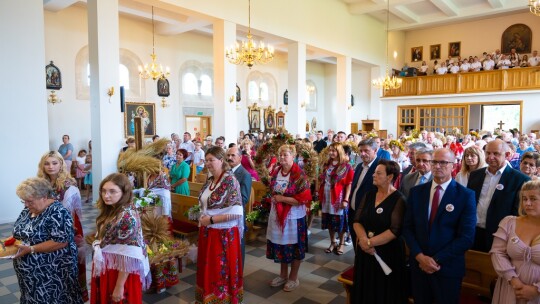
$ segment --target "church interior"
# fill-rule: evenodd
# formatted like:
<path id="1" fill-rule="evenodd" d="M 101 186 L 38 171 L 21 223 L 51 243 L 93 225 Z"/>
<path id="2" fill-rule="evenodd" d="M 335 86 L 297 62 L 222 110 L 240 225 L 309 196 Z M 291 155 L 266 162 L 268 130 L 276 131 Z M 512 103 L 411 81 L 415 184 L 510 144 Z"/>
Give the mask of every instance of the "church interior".
<path id="1" fill-rule="evenodd" d="M 200 138 L 224 136 L 226 145 L 236 141 L 240 131 L 273 132 L 275 123 L 294 135 L 305 137 L 319 130 L 352 133 L 375 131 L 397 137 L 403 132 L 414 129 L 434 131 L 458 129 L 463 133 L 472 129 L 487 130 L 516 128 L 525 132 L 539 132 L 540 66 L 443 75 L 433 74 L 435 64 L 450 58 L 477 56 L 518 48 L 518 53 L 530 55 L 540 47 L 537 35 L 540 17 L 529 12 L 528 0 L 273 0 L 198 0 L 9 0 L 0 2 L 0 53 L 5 60 L 0 83 L 5 126 L 0 138 L 4 143 L 0 153 L 3 164 L 0 222 L 1 237 L 9 236 L 12 225 L 23 207 L 15 193 L 15 187 L 24 179 L 34 176 L 41 154 L 60 147 L 63 135 L 68 134 L 75 151 L 86 149 L 91 139 L 93 159 L 93 183 L 97 186 L 103 177 L 115 171 L 118 154 L 129 136 L 134 136 L 133 118 L 142 106 L 145 142 L 151 142 L 153 134 L 168 139 L 172 133 L 199 133 Z M 338 279 L 340 273 L 355 261 L 351 246 L 342 257 L 324 257 L 324 230 L 314 229 L 305 275 L 313 280 L 298 294 L 264 290 L 255 284 L 273 275 L 264 256 L 264 243 L 258 240 L 248 246 L 247 287 L 249 303 L 344 303 L 347 295 Z M 162 295 L 145 295 L 144 303 L 191 303 L 194 283 L 194 266 L 187 266 L 181 276 L 185 281 Z M 249 68 L 245 62 L 233 63 L 227 55 L 249 38 L 249 34 L 259 47 L 267 47 L 271 60 L 258 60 Z M 1 261 L 0 266 L 0 303 L 17 303 L 17 292 L 11 262 Z M 374 80 L 394 75 L 400 77 L 400 88 L 388 89 L 373 85 Z M 426 76 L 398 75 L 421 68 L 423 60 L 429 68 Z M 84 210 L 94 217 L 82 224 L 90 230 L 95 220 L 96 211 L 87 205 Z M 151 71 L 143 78 L 144 68 Z M 5 72 L 16 69 L 14 76 Z"/>

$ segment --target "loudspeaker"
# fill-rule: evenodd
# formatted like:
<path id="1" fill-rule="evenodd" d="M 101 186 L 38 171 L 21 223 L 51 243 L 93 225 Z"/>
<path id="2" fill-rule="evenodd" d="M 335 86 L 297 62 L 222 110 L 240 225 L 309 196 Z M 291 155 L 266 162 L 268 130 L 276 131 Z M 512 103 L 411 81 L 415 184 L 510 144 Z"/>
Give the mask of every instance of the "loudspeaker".
<path id="1" fill-rule="evenodd" d="M 124 86 L 120 86 L 120 107 L 122 114 L 125 110 L 125 97 Z"/>

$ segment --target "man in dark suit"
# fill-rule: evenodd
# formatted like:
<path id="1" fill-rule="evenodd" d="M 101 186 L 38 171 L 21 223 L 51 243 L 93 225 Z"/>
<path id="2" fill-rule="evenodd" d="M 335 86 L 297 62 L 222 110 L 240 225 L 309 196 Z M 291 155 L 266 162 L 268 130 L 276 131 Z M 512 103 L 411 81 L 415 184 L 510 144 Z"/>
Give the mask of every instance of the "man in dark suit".
<path id="1" fill-rule="evenodd" d="M 229 148 L 226 153 L 227 160 L 236 178 L 239 182 L 241 190 L 242 201 L 244 208 L 249 200 L 251 193 L 252 178 L 250 173 L 242 167 L 241 162 L 242 155 L 237 146 Z M 242 259 L 242 267 L 244 266 L 245 256 L 245 238 L 246 237 L 242 237 L 241 241 Z M 244 236 L 247 229 L 246 230 L 245 219 L 246 215 L 244 212 Z"/>
<path id="2" fill-rule="evenodd" d="M 376 154 L 377 158 L 391 160 L 390 152 L 387 151 L 381 148 L 381 141 L 380 137 L 373 137 L 373 140 L 376 142 L 377 146 Z"/>
<path id="3" fill-rule="evenodd" d="M 439 149 L 434 152 L 434 156 L 431 162 L 433 171 L 433 181 L 412 188 L 409 195 L 403 227 L 403 235 L 410 250 L 410 260 L 412 293 L 415 304 L 433 303 L 446 304 L 459 304 L 461 281 L 465 274 L 465 252 L 473 245 L 476 221 L 476 206 L 474 198 L 474 192 L 455 182 L 451 176 L 455 155 L 448 149 Z"/>
<path id="4" fill-rule="evenodd" d="M 327 143 L 326 142 L 323 138 L 323 133 L 320 129 L 318 132 L 317 130 L 317 141 L 316 139 L 313 143 L 314 150 L 318 153 L 320 153 L 323 149 L 327 147 Z"/>
<path id="5" fill-rule="evenodd" d="M 403 193 L 405 197 L 408 197 L 410 189 L 415 186 L 426 183 L 431 181 L 433 177 L 431 171 L 431 163 L 433 151 L 429 149 L 425 148 L 421 148 L 416 151 L 413 158 L 415 159 L 415 172 L 405 175 L 400 183 L 400 187 L 399 191 Z"/>
<path id="6" fill-rule="evenodd" d="M 510 156 L 510 149 L 507 143 L 499 139 L 495 139 L 487 144 L 485 148 L 486 163 L 489 167 L 476 170 L 470 173 L 467 187 L 474 191 L 477 205 L 477 215 L 478 221 L 476 229 L 476 237 L 473 249 L 478 251 L 489 252 L 493 241 L 493 233 L 495 233 L 501 220 L 508 215 L 517 215 L 518 211 L 520 198 L 519 193 L 523 184 L 531 178 L 514 169 L 506 162 L 506 157 Z"/>
<path id="7" fill-rule="evenodd" d="M 349 201 L 348 218 L 349 230 L 352 237 L 352 243 L 356 245 L 356 234 L 353 228 L 353 224 L 356 210 L 357 210 L 361 200 L 366 193 L 371 190 L 376 188 L 373 184 L 373 175 L 379 160 L 376 156 L 377 144 L 372 138 L 362 140 L 359 144 L 359 154 L 362 160 L 362 163 L 358 164 L 355 170 L 354 178 L 353 179 Z M 353 247 L 356 251 L 356 246 Z"/>

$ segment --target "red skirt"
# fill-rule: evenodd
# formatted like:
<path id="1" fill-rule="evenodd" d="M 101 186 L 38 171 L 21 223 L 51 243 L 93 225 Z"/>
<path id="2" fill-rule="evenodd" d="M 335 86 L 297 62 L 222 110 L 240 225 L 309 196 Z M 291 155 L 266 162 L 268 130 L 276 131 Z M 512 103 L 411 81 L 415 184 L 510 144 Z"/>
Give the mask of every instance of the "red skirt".
<path id="1" fill-rule="evenodd" d="M 196 291 L 196 303 L 243 303 L 243 278 L 242 261 L 239 231 L 237 227 L 226 229 L 216 229 L 204 227 L 200 227 L 199 231 L 197 260 Z"/>
<path id="2" fill-rule="evenodd" d="M 81 291 L 82 297 L 84 302 L 88 301 L 89 297 L 88 293 L 86 275 L 86 257 L 84 253 L 79 253 L 78 258 L 78 279 Z M 81 222 L 79 218 L 74 211 L 72 215 L 74 220 L 74 230 L 75 238 L 77 245 L 78 249 L 81 250 L 80 245 L 84 251 L 85 246 L 84 235 Z"/>
<path id="3" fill-rule="evenodd" d="M 143 296 L 141 279 L 138 274 L 129 274 L 124 286 L 124 299 L 120 302 L 116 302 L 112 301 L 111 297 L 115 287 L 119 271 L 111 269 L 107 269 L 103 275 L 91 279 L 91 304 L 98 304 L 120 303 L 133 304 L 142 304 L 142 296 Z"/>

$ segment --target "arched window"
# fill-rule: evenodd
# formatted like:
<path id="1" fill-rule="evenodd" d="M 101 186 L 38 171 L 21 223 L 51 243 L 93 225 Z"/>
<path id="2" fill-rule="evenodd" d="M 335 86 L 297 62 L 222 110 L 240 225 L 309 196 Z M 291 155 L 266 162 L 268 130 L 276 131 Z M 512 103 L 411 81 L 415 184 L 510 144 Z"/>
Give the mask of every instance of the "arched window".
<path id="1" fill-rule="evenodd" d="M 200 77 L 200 83 L 201 83 L 200 87 L 200 91 L 201 95 L 206 96 L 212 96 L 212 82 L 211 77 L 205 74 Z"/>
<path id="2" fill-rule="evenodd" d="M 307 80 L 306 83 L 306 91 L 305 95 L 306 101 L 306 110 L 311 111 L 316 111 L 317 109 L 317 88 L 315 84 L 312 80 Z"/>
<path id="3" fill-rule="evenodd" d="M 145 92 L 145 82 L 140 79 L 138 72 L 138 66 L 143 64 L 142 63 L 136 54 L 126 49 L 120 49 L 119 53 L 120 57 L 119 68 L 119 82 L 120 86 L 124 86 L 126 97 L 134 101 L 143 101 L 146 99 Z M 90 70 L 88 46 L 84 46 L 77 54 L 75 63 L 76 69 L 76 97 L 81 100 L 90 99 Z"/>
<path id="4" fill-rule="evenodd" d="M 248 76 L 247 84 L 248 92 L 247 104 L 259 103 L 257 105 L 264 107 L 271 106 L 276 107 L 277 99 L 277 87 L 275 78 L 271 74 L 267 73 L 263 74 L 263 73 L 256 71 L 252 71 Z"/>
<path id="5" fill-rule="evenodd" d="M 194 95 L 198 94 L 198 84 L 196 76 L 193 73 L 189 72 L 185 74 L 184 74 L 182 78 L 182 90 L 183 94 L 190 95 Z"/>

